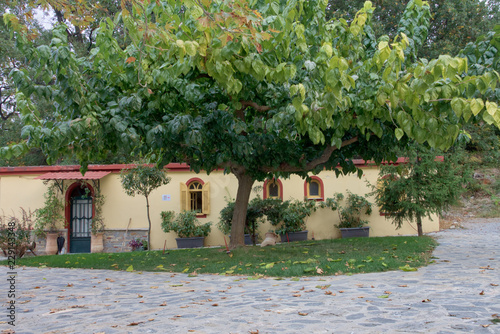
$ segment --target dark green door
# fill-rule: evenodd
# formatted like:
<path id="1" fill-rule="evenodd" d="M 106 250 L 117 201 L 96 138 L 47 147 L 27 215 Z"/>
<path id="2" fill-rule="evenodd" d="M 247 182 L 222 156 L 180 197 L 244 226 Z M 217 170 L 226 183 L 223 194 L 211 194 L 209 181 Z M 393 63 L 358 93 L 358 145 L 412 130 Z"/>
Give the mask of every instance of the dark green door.
<path id="1" fill-rule="evenodd" d="M 71 225 L 70 238 L 70 253 L 90 253 L 91 246 L 90 227 L 92 216 L 92 198 L 89 196 L 83 196 L 79 194 L 76 196 L 72 196 L 71 201 Z"/>

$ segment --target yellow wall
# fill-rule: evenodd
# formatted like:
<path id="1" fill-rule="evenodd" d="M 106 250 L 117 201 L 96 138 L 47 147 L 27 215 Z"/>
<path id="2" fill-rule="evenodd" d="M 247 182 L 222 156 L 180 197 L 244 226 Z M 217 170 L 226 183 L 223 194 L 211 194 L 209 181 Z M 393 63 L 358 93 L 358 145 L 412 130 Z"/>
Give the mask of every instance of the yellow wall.
<path id="1" fill-rule="evenodd" d="M 226 205 L 225 198 L 235 198 L 237 190 L 237 179 L 232 175 L 225 175 L 219 171 L 209 174 L 196 174 L 186 171 L 172 171 L 167 174 L 171 179 L 170 183 L 152 192 L 150 196 L 150 211 L 152 224 L 151 239 L 153 249 L 162 249 L 166 240 L 166 248 L 176 248 L 175 233 L 164 233 L 161 229 L 160 212 L 166 210 L 180 211 L 180 182 L 186 183 L 189 179 L 196 177 L 210 183 L 210 214 L 205 218 L 199 219 L 202 223 L 213 221 L 212 231 L 205 241 L 205 246 L 224 245 L 223 235 L 216 227 L 221 209 Z M 101 192 L 105 197 L 105 203 L 103 209 L 103 215 L 107 229 L 144 229 L 148 227 L 146 212 L 146 202 L 143 196 L 130 197 L 126 195 L 121 186 L 119 174 L 113 173 L 103 177 L 100 181 Z M 7 215 L 21 207 L 33 210 L 43 205 L 43 195 L 46 187 L 41 180 L 33 180 L 38 175 L 1 175 L 0 180 L 0 208 Z M 369 192 L 366 181 L 376 184 L 378 169 L 374 167 L 364 167 L 364 176 L 360 179 L 355 175 L 343 176 L 336 179 L 335 172 L 323 172 L 318 175 L 323 181 L 325 197 L 331 197 L 334 193 L 350 191 L 356 194 L 363 195 Z M 309 238 L 322 239 L 341 237 L 338 229 L 333 226 L 339 222 L 338 213 L 327 209 L 320 209 L 307 220 L 307 227 L 309 231 Z M 368 217 L 370 229 L 370 236 L 405 235 L 416 235 L 416 224 L 405 223 L 401 229 L 396 230 L 394 225 L 379 214 L 378 208 L 374 207 L 372 215 Z M 304 199 L 304 180 L 297 176 L 293 176 L 289 179 L 281 179 L 283 186 L 283 199 Z M 424 232 L 438 231 L 440 229 L 437 215 L 433 220 L 425 219 L 423 223 Z M 261 235 L 273 227 L 267 223 L 260 226 L 259 231 Z M 163 195 L 170 195 L 170 201 L 162 200 Z M 65 185 L 69 185 L 73 181 L 65 181 Z M 264 183 L 257 183 L 253 186 L 262 185 Z"/>
<path id="2" fill-rule="evenodd" d="M 13 215 L 19 218 L 21 217 L 20 210 L 21 207 L 27 211 L 33 211 L 43 205 L 44 199 L 43 195 L 45 191 L 46 187 L 41 180 L 37 180 L 33 179 L 38 175 L 17 175 L 13 176 L 0 176 L 0 214 L 9 217 Z"/>

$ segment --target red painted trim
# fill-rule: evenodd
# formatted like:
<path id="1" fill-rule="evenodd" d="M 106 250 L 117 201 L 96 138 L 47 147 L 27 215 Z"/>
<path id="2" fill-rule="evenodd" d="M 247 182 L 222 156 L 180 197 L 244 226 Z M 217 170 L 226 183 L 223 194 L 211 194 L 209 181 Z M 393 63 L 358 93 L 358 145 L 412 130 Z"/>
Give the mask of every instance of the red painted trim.
<path id="1" fill-rule="evenodd" d="M 199 178 L 193 178 L 189 179 L 186 183 L 186 185 L 189 189 L 189 185 L 194 182 L 197 182 L 201 184 L 202 185 L 204 185 L 205 184 L 203 180 Z"/>
<path id="2" fill-rule="evenodd" d="M 6 167 L 0 167 L 0 175 L 18 175 L 41 174 L 51 172 L 76 172 L 80 171 L 80 165 L 58 165 L 56 166 L 28 166 Z M 136 167 L 136 164 L 114 164 L 110 165 L 88 165 L 88 171 L 108 171 L 114 173 L 120 173 L 124 169 L 128 169 Z M 182 163 L 170 163 L 163 167 L 169 172 L 190 171 L 189 165 Z"/>
<path id="3" fill-rule="evenodd" d="M 280 179 L 276 179 L 274 178 L 272 179 L 266 179 L 263 186 L 263 199 L 267 199 L 268 198 L 268 194 L 267 187 L 268 183 L 272 181 L 276 182 L 278 185 L 279 193 L 279 197 L 282 201 L 283 199 L 283 185 Z"/>
<path id="4" fill-rule="evenodd" d="M 81 186 L 81 182 L 75 182 L 69 186 L 65 194 L 65 228 L 67 228 L 66 245 L 66 252 L 69 253 L 70 247 L 71 222 L 71 194 L 74 189 Z M 84 181 L 85 186 L 90 189 L 90 196 L 94 196 L 94 190 L 92 186 Z M 95 213 L 95 204 L 92 200 L 92 218 Z"/>
<path id="5" fill-rule="evenodd" d="M 320 186 L 320 194 L 321 198 L 311 198 L 311 200 L 322 201 L 324 201 L 324 185 L 322 179 L 317 176 L 311 176 L 310 179 L 318 182 Z M 305 199 L 309 199 L 307 193 L 308 195 L 308 186 L 309 182 L 307 180 L 305 181 L 304 182 L 304 197 Z"/>
<path id="6" fill-rule="evenodd" d="M 41 174 L 51 172 L 63 172 L 80 171 L 80 165 L 57 165 L 55 166 L 28 166 L 6 167 L 0 167 L 0 175 L 20 175 Z M 88 165 L 88 171 L 109 171 L 113 173 L 118 173 L 122 171 L 120 170 L 133 168 L 137 164 L 114 164 L 110 165 Z M 185 163 L 170 163 L 163 167 L 170 172 L 187 172 L 191 170 L 189 165 Z M 353 163 L 358 167 L 372 167 L 377 165 L 372 161 L 366 161 L 362 159 L 353 159 Z M 407 163 L 407 158 L 399 158 L 394 162 L 383 161 L 382 164 L 395 164 L 395 165 Z M 442 161 L 445 159 L 441 156 L 436 156 L 436 161 Z M 221 168 L 216 170 L 222 170 Z"/>

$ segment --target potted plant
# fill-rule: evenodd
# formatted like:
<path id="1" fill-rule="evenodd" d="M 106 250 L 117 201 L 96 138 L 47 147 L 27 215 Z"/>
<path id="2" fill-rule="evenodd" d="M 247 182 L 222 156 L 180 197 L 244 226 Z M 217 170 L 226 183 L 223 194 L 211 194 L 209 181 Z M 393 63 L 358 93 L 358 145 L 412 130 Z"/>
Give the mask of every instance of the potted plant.
<path id="1" fill-rule="evenodd" d="M 259 219 L 264 215 L 263 205 L 263 201 L 260 197 L 256 197 L 250 201 L 247 210 L 247 215 L 244 229 L 245 245 L 255 245 L 257 241 L 256 229 L 257 229 Z M 221 210 L 217 227 L 225 234 L 230 236 L 233 215 L 235 202 L 231 201 Z"/>
<path id="2" fill-rule="evenodd" d="M 44 206 L 36 210 L 35 211 L 35 234 L 40 237 L 46 237 L 46 255 L 52 255 L 57 254 L 58 250 L 57 245 L 57 239 L 58 235 L 57 230 L 59 223 L 63 221 L 64 217 L 62 213 L 64 206 L 61 200 L 57 197 L 56 190 L 57 192 L 56 185 L 53 184 L 48 187 L 44 197 L 45 199 Z"/>
<path id="3" fill-rule="evenodd" d="M 360 219 L 363 214 L 368 215 L 372 214 L 372 205 L 365 197 L 354 194 L 348 191 L 346 199 L 342 193 L 336 193 L 333 198 L 328 198 L 320 207 L 327 207 L 334 211 L 337 210 L 339 215 L 340 223 L 334 226 L 340 229 L 342 238 L 357 237 L 369 237 L 369 227 L 365 225 L 369 222 L 365 220 Z M 340 203 L 345 200 L 343 207 Z"/>
<path id="4" fill-rule="evenodd" d="M 305 228 L 307 219 L 312 213 L 316 211 L 316 201 L 299 201 L 297 200 L 293 201 L 287 200 L 289 201 L 280 201 L 280 203 L 273 201 L 269 201 L 269 205 L 266 209 L 266 214 L 272 225 L 277 227 L 275 232 L 281 236 L 281 242 L 294 241 L 300 241 L 307 240 L 307 236 L 308 232 Z"/>
<path id="5" fill-rule="evenodd" d="M 176 239 L 178 248 L 188 248 L 203 247 L 204 238 L 211 232 L 211 221 L 201 225 L 198 219 L 197 219 L 195 211 L 183 211 L 176 216 L 173 211 L 163 211 L 161 214 L 162 221 L 161 226 L 164 232 L 167 233 L 171 231 L 177 233 L 178 237 Z"/>
<path id="6" fill-rule="evenodd" d="M 93 197 L 94 210 L 94 214 L 90 224 L 91 230 L 91 253 L 96 253 L 103 252 L 104 248 L 104 234 L 105 226 L 104 219 L 102 215 L 102 208 L 105 199 L 103 195 L 98 192 L 96 192 Z"/>
<path id="7" fill-rule="evenodd" d="M 148 245 L 147 241 L 139 238 L 134 238 L 129 242 L 129 246 L 130 246 L 132 251 L 141 251 L 146 250 L 148 249 Z"/>

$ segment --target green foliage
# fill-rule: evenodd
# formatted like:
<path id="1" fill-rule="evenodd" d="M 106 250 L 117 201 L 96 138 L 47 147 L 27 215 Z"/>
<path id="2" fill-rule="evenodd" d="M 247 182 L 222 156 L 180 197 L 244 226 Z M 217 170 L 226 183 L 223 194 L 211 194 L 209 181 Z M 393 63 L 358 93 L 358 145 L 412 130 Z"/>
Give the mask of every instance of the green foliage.
<path id="1" fill-rule="evenodd" d="M 14 214 L 8 218 L 5 214 L 0 215 L 0 249 L 2 249 L 4 256 L 15 256 L 15 260 L 21 258 L 27 251 L 31 244 L 31 232 L 33 228 L 32 215 L 31 209 L 27 211 L 23 208 L 20 208 L 21 218 L 19 218 Z"/>
<path id="2" fill-rule="evenodd" d="M 64 221 L 63 211 L 64 207 L 62 200 L 58 196 L 58 191 L 57 184 L 53 183 L 48 186 L 46 193 L 44 195 L 45 200 L 44 202 L 44 206 L 36 210 L 35 211 L 35 221 L 34 230 L 36 235 L 43 237 L 46 235 L 46 229 L 50 232 L 56 232 L 58 227 L 59 223 Z"/>
<path id="3" fill-rule="evenodd" d="M 369 222 L 361 219 L 361 215 L 371 215 L 372 211 L 372 204 L 364 197 L 360 195 L 354 194 L 348 191 L 346 197 L 341 193 L 335 193 L 333 197 L 327 198 L 324 202 L 320 203 L 320 207 L 324 208 L 328 208 L 334 211 L 338 210 L 340 223 L 334 227 L 340 228 L 354 228 L 361 227 Z"/>
<path id="4" fill-rule="evenodd" d="M 430 10 L 432 15 L 428 29 L 427 38 L 417 54 L 419 58 L 434 58 L 442 54 L 455 55 L 470 42 L 475 40 L 480 36 L 493 29 L 495 23 L 500 20 L 500 2 L 496 0 L 491 1 L 469 0 L 456 1 L 452 0 L 435 0 L 429 2 L 431 6 Z M 397 1 L 387 0 L 378 0 L 372 21 L 373 34 L 377 36 L 388 35 L 392 40 L 396 35 L 403 20 L 409 20 L 402 14 L 410 0 Z M 338 0 L 330 0 L 327 9 L 327 17 L 352 21 L 358 9 L 362 7 L 365 0 L 352 0 L 348 1 Z"/>
<path id="5" fill-rule="evenodd" d="M 148 197 L 152 191 L 163 185 L 169 184 L 170 178 L 166 176 L 166 173 L 155 166 L 151 166 L 139 164 L 135 167 L 130 169 L 123 169 L 120 175 L 122 185 L 127 195 L 131 196 L 140 195 Z"/>
<path id="6" fill-rule="evenodd" d="M 184 211 L 180 213 L 175 217 L 175 213 L 172 211 L 162 211 L 161 214 L 162 223 L 161 224 L 162 230 L 166 233 L 172 231 L 178 234 L 179 238 L 202 237 L 207 237 L 211 230 L 211 221 L 204 224 L 200 224 L 199 220 L 197 219 L 195 211 Z"/>
<path id="7" fill-rule="evenodd" d="M 366 1 L 351 20 L 325 20 L 326 1 L 272 1 L 223 0 L 208 2 L 134 2 L 131 8 L 124 8 L 115 20 L 102 20 L 96 34 L 95 46 L 88 57 L 79 58 L 68 43 L 67 26 L 55 27 L 51 44 L 38 46 L 32 44 L 12 14 L 4 14 L 4 22 L 15 36 L 18 47 L 37 76 L 33 78 L 21 69 L 12 71 L 12 79 L 18 90 L 16 102 L 24 124 L 23 136 L 29 140 L 0 149 L 0 156 L 17 156 L 32 147 L 40 147 L 50 163 L 70 153 L 86 168 L 87 164 L 119 150 L 163 162 L 180 161 L 188 163 L 195 172 L 223 169 L 236 175 L 242 191 L 234 211 L 233 227 L 243 234 L 246 209 L 252 182 L 274 176 L 286 176 L 295 173 L 305 177 L 310 172 L 333 169 L 339 174 L 357 172 L 351 159 L 358 157 L 378 162 L 394 158 L 394 149 L 412 139 L 422 144 L 443 149 L 451 146 L 465 123 L 482 121 L 500 126 L 500 107 L 486 93 L 498 87 L 498 75 L 489 67 L 485 72 L 468 76 L 466 59 L 443 56 L 427 61 L 415 57 L 429 22 L 431 7 L 424 1 L 409 1 L 393 39 L 375 36 L 371 24 L 377 20 L 372 2 Z M 54 102 L 53 120 L 45 121 L 39 117 L 39 99 Z M 122 23 L 129 39 L 124 45 L 114 32 Z"/>
<path id="8" fill-rule="evenodd" d="M 467 166 L 460 164 L 460 155 L 454 152 L 444 153 L 434 150 L 427 149 L 419 145 L 413 144 L 403 151 L 401 155 L 409 157 L 406 163 L 397 165 L 382 165 L 379 175 L 379 185 L 373 187 L 377 205 L 380 207 L 380 211 L 387 213 L 386 218 L 391 219 L 399 229 L 405 221 L 416 221 L 421 235 L 421 219 L 425 216 L 431 218 L 431 214 L 439 214 L 445 209 L 456 202 L 465 190 L 465 186 L 471 177 L 471 173 Z M 443 154 L 443 161 L 436 156 Z"/>
<path id="9" fill-rule="evenodd" d="M 94 210 L 92 219 L 91 226 L 90 226 L 92 234 L 96 234 L 105 231 L 105 225 L 104 218 L 102 214 L 102 209 L 105 202 L 105 196 L 101 194 L 99 190 L 95 190 L 94 196 L 92 196 L 92 201 Z M 89 188 L 84 188 L 87 190 Z"/>
<path id="10" fill-rule="evenodd" d="M 247 215 L 245 225 L 244 234 L 253 234 L 253 231 L 257 229 L 259 221 L 259 219 L 263 217 L 265 213 L 265 200 L 259 197 L 256 197 L 250 201 L 247 210 Z M 227 205 L 220 211 L 219 220 L 217 227 L 226 235 L 230 233 L 234 211 L 235 203 L 234 201 L 228 201 Z"/>
<path id="11" fill-rule="evenodd" d="M 281 203 L 280 210 L 280 215 L 281 221 L 277 225 L 275 221 L 270 222 L 275 226 L 277 226 L 276 233 L 282 235 L 293 232 L 297 232 L 305 230 L 307 218 L 314 212 L 316 211 L 316 201 L 309 200 L 305 201 L 301 201 L 297 200 L 293 201 L 288 200 Z"/>
<path id="12" fill-rule="evenodd" d="M 151 245 L 150 237 L 151 231 L 151 224 L 150 213 L 149 196 L 152 191 L 170 182 L 170 178 L 166 176 L 166 173 L 155 166 L 152 166 L 143 164 L 139 164 L 135 167 L 130 169 L 122 170 L 120 176 L 122 185 L 127 195 L 131 196 L 140 195 L 144 196 L 146 200 L 146 207 L 148 223 L 148 245 Z"/>

